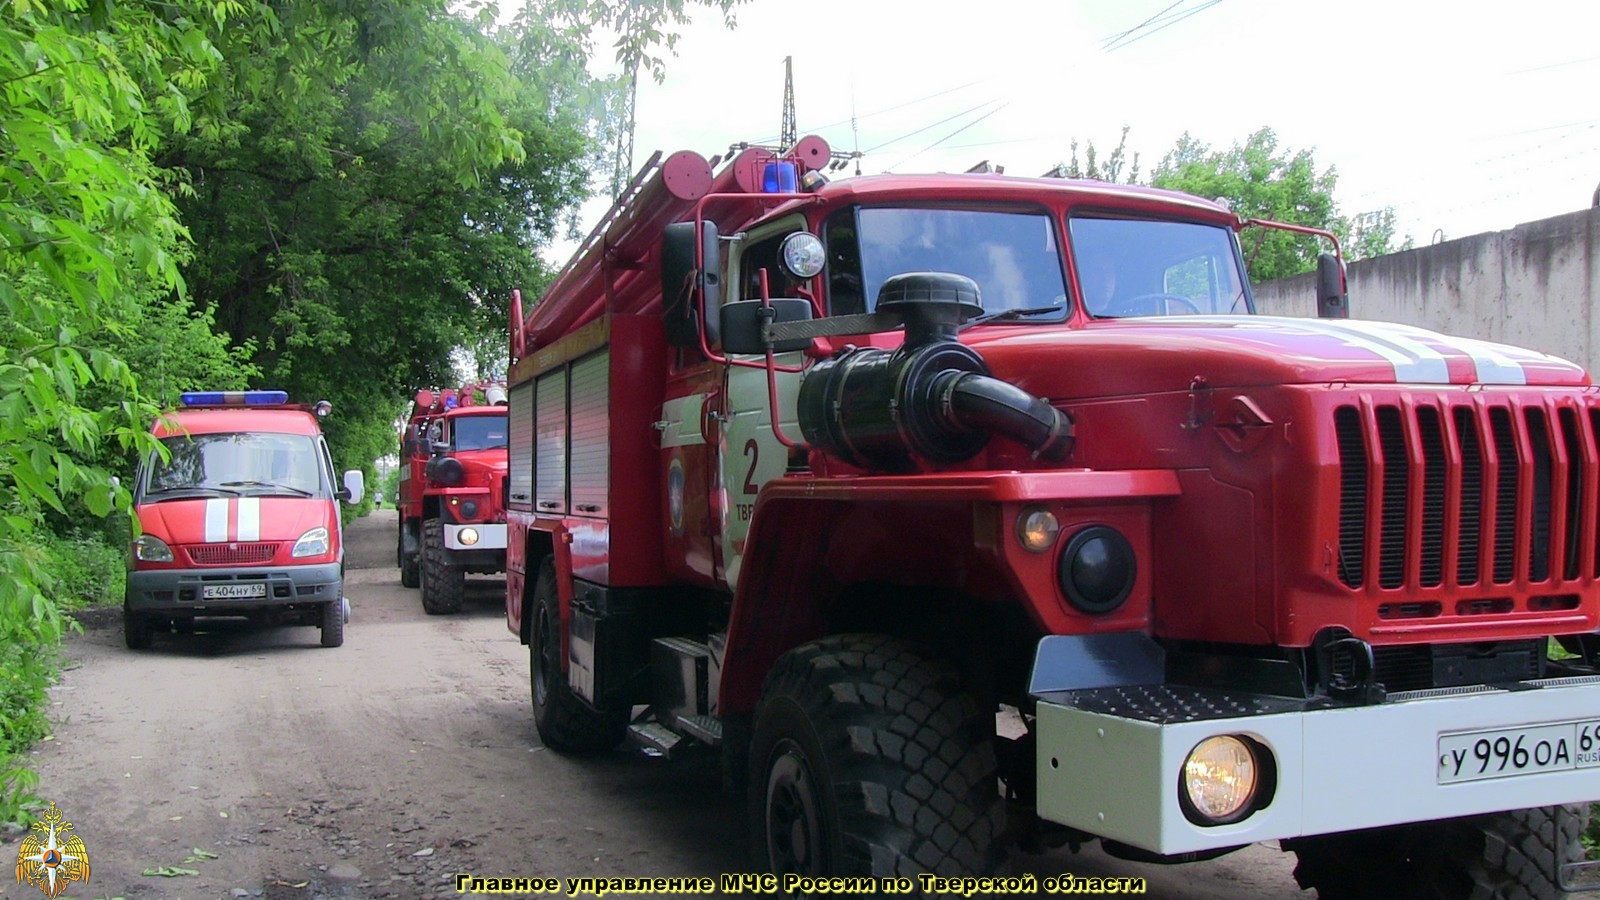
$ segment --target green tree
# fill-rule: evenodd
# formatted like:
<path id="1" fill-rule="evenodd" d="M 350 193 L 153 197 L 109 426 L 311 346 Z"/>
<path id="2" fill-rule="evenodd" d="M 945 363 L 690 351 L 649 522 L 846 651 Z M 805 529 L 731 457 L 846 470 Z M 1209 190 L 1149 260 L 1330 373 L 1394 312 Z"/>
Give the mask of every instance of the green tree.
<path id="1" fill-rule="evenodd" d="M 1116 147 L 1102 159 L 1092 139 L 1085 142 L 1084 157 L 1080 164 L 1079 143 L 1075 137 L 1070 144 L 1070 157 L 1066 162 L 1058 163 L 1045 177 L 1094 180 L 1106 182 L 1135 184 L 1139 183 L 1139 154 L 1134 151 L 1129 157 L 1126 140 L 1132 126 L 1124 125 Z M 1125 166 L 1127 170 L 1127 177 L 1123 178 Z"/>
<path id="2" fill-rule="evenodd" d="M 1340 213 L 1333 194 L 1338 180 L 1334 167 L 1319 170 L 1309 148 L 1293 152 L 1281 147 L 1273 130 L 1265 127 L 1227 149 L 1219 152 L 1185 133 L 1152 173 L 1152 186 L 1183 191 L 1207 199 L 1224 200 L 1243 218 L 1259 218 L 1326 229 L 1339 236 L 1348 257 L 1354 259 L 1398 250 L 1394 237 L 1394 217 L 1392 208 L 1379 213 L 1369 226 L 1356 226 Z M 1244 250 L 1252 280 L 1258 282 L 1297 274 L 1314 268 L 1317 254 L 1328 248 L 1316 238 L 1277 230 L 1257 229 L 1244 234 Z M 1359 231 L 1356 241 L 1347 239 Z"/>

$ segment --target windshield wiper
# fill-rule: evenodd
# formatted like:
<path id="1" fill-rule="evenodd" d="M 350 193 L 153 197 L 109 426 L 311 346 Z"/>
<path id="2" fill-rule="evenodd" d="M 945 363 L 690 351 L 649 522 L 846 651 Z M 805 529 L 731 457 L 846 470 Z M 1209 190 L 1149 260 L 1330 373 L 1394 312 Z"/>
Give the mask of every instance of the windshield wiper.
<path id="1" fill-rule="evenodd" d="M 1031 316 L 1062 312 L 1064 307 L 1057 305 L 1052 306 L 1010 309 L 981 316 L 967 321 L 957 330 L 964 330 L 976 325 L 999 321 L 1006 321 Z"/>
<path id="2" fill-rule="evenodd" d="M 189 486 L 145 491 L 145 497 L 158 502 L 169 500 L 190 499 L 197 497 L 236 496 L 241 492 L 222 487 L 208 486 Z"/>
<path id="3" fill-rule="evenodd" d="M 222 483 L 228 487 L 263 488 L 292 492 L 296 495 L 306 497 L 314 496 L 313 492 L 287 485 L 256 480 L 248 480 L 244 481 L 233 481 Z"/>

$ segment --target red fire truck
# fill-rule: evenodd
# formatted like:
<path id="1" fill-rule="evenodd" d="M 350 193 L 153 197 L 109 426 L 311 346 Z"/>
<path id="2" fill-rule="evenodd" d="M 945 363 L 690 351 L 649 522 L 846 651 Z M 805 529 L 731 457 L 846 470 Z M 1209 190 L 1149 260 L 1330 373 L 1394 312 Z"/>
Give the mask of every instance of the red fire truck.
<path id="1" fill-rule="evenodd" d="M 403 587 L 420 587 L 423 610 L 433 615 L 459 612 L 465 597 L 466 575 L 505 572 L 505 479 L 507 464 L 506 387 L 498 382 L 480 382 L 442 390 L 418 390 L 400 446 L 399 521 L 397 556 Z"/>
<path id="2" fill-rule="evenodd" d="M 536 305 L 511 317 L 508 628 L 529 646 L 533 713 L 543 743 L 562 752 L 601 751 L 629 736 L 664 751 L 683 741 L 720 748 L 731 785 L 746 789 L 758 857 L 777 874 L 989 875 L 1012 847 L 1099 843 L 1117 856 L 1179 863 L 1274 839 L 1298 855 L 1297 879 L 1328 897 L 1552 895 L 1572 872 L 1587 801 L 1600 796 L 1600 489 L 1600 396 L 1581 367 L 1539 352 L 1347 317 L 1338 243 L 1319 263 L 1315 319 L 1256 316 L 1237 235 L 1259 226 L 1210 201 L 1150 188 L 982 174 L 824 178 L 827 144 L 809 137 L 784 154 L 746 147 L 719 170 L 691 151 L 652 160 Z"/>
<path id="3" fill-rule="evenodd" d="M 196 618 L 243 616 L 266 623 L 318 625 L 323 647 L 340 647 L 350 609 L 342 591 L 344 559 L 338 500 L 359 504 L 365 483 L 360 469 L 345 472 L 340 486 L 318 421 L 332 409 L 326 401 L 310 406 L 289 404 L 284 391 L 184 392 L 180 408 L 156 420 L 151 431 L 166 448 L 166 456 L 152 452 L 138 467 L 132 498 L 140 532 L 131 543 L 123 622 L 127 647 L 149 649 L 157 633 L 192 629 Z"/>

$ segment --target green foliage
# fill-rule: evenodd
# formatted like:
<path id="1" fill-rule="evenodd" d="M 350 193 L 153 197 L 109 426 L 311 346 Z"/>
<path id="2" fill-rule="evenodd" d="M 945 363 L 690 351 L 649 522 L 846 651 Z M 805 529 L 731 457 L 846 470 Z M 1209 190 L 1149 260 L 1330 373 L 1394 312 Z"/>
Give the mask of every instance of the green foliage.
<path id="1" fill-rule="evenodd" d="M 387 470 L 384 477 L 380 481 L 380 489 L 383 495 L 385 503 L 390 506 L 396 505 L 399 499 L 400 467 L 396 466 Z M 407 465 L 403 459 L 399 465 Z"/>
<path id="2" fill-rule="evenodd" d="M 44 590 L 59 609 L 69 612 L 87 607 L 121 606 L 126 575 L 125 564 L 127 537 L 113 541 L 104 533 L 91 529 L 79 528 L 62 535 L 46 532 L 42 535 Z"/>
<path id="3" fill-rule="evenodd" d="M 1152 174 L 1153 186 L 1183 191 L 1207 199 L 1225 199 L 1240 217 L 1265 219 L 1329 229 L 1337 220 L 1333 194 L 1337 176 L 1331 168 L 1318 172 L 1310 150 L 1293 153 L 1279 148 L 1278 139 L 1270 128 L 1261 128 L 1242 143 L 1218 152 L 1185 133 Z M 1276 230 L 1258 229 L 1247 234 L 1244 248 L 1252 281 L 1265 281 L 1313 269 L 1320 246 L 1316 238 Z"/>
<path id="4" fill-rule="evenodd" d="M 1135 151 L 1129 159 L 1127 152 L 1127 137 L 1131 127 L 1124 125 L 1117 146 L 1102 160 L 1092 140 L 1086 142 L 1083 163 L 1079 158 L 1079 143 L 1074 137 L 1070 144 L 1070 159 L 1059 164 L 1048 173 L 1047 177 L 1096 180 L 1111 183 L 1139 184 L 1139 155 Z M 1127 167 L 1126 180 L 1122 177 Z"/>
<path id="5" fill-rule="evenodd" d="M 1333 196 L 1338 177 L 1332 167 L 1319 171 L 1310 149 L 1294 152 L 1281 148 L 1272 128 L 1260 128 L 1244 141 L 1219 152 L 1185 133 L 1150 175 L 1148 185 L 1185 192 L 1205 199 L 1226 201 L 1242 218 L 1258 218 L 1325 229 L 1337 235 L 1347 260 L 1361 259 L 1411 248 L 1411 238 L 1397 239 L 1395 213 L 1392 207 L 1350 217 L 1341 214 Z M 1277 230 L 1253 229 L 1242 236 L 1251 281 L 1260 282 L 1313 270 L 1318 253 L 1329 248 L 1316 238 Z M 1125 126 L 1113 151 L 1101 158 L 1091 140 L 1080 163 L 1078 141 L 1072 140 L 1070 159 L 1053 169 L 1050 176 L 1139 184 L 1139 154 L 1126 151 L 1129 127 Z"/>
<path id="6" fill-rule="evenodd" d="M 1216 151 L 1185 133 L 1150 176 L 1152 186 L 1183 191 L 1207 199 L 1224 199 L 1242 218 L 1258 218 L 1325 229 L 1337 234 L 1351 259 L 1394 251 L 1394 210 L 1384 210 L 1362 230 L 1360 239 L 1352 244 L 1346 239 L 1355 231 L 1351 221 L 1340 214 L 1333 195 L 1338 178 L 1332 166 L 1319 171 L 1309 148 L 1293 152 L 1281 147 L 1273 130 L 1265 127 L 1224 151 Z M 1316 238 L 1278 230 L 1256 229 L 1244 235 L 1244 250 L 1252 281 L 1259 282 L 1284 277 L 1315 269 L 1317 254 L 1328 248 Z"/>

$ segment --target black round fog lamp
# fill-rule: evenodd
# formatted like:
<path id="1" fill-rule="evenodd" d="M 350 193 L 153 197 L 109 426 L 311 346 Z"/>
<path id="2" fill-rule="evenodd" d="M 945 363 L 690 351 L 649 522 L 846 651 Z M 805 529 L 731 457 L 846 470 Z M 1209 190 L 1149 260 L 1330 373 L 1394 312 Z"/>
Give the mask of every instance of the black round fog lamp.
<path id="1" fill-rule="evenodd" d="M 475 501 L 467 500 L 461 503 L 460 509 L 463 518 L 468 519 L 476 518 L 478 514 L 478 505 Z"/>
<path id="2" fill-rule="evenodd" d="M 1091 614 L 1109 613 L 1122 605 L 1131 593 L 1137 573 L 1137 562 L 1133 547 L 1126 537 L 1112 527 L 1096 525 L 1079 530 L 1066 544 L 1058 562 L 1058 578 L 1064 594 L 1073 608 Z"/>

